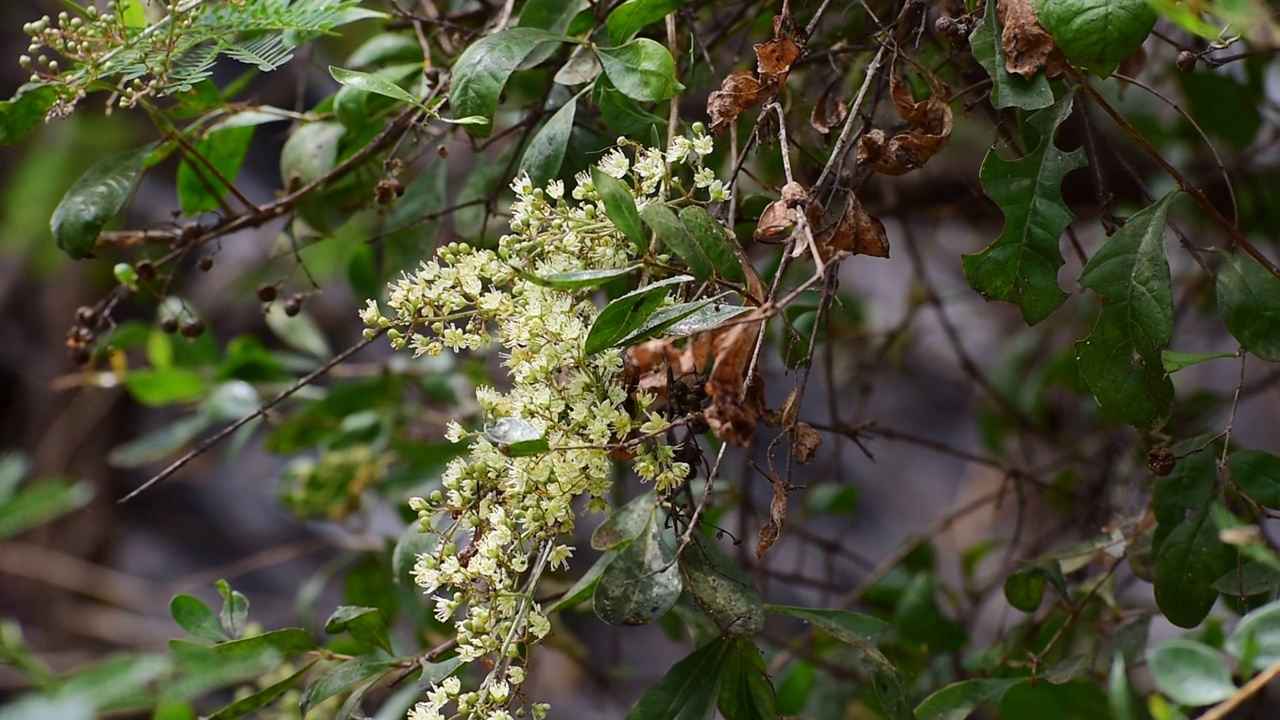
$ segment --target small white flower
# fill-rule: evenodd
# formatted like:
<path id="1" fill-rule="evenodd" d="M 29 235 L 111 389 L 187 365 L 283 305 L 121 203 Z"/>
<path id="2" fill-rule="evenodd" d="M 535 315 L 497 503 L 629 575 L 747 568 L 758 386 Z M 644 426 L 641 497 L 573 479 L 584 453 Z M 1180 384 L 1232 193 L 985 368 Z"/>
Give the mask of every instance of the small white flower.
<path id="1" fill-rule="evenodd" d="M 607 153 L 601 160 L 599 164 L 600 169 L 608 175 L 620 180 L 627 175 L 629 167 L 629 161 L 625 154 L 618 148 L 614 148 Z"/>

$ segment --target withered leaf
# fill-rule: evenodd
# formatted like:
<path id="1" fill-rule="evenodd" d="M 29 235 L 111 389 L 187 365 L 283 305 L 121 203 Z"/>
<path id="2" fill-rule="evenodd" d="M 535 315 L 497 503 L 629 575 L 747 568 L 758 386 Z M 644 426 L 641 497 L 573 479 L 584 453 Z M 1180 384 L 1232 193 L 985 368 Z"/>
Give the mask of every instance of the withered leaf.
<path id="1" fill-rule="evenodd" d="M 819 250 L 825 259 L 836 250 L 845 251 L 855 255 L 859 254 L 883 258 L 889 258 L 889 245 L 886 232 L 882 222 L 865 211 L 854 193 L 848 193 L 844 210 L 833 231 L 824 234 L 817 238 L 819 242 Z"/>
<path id="2" fill-rule="evenodd" d="M 760 529 L 758 542 L 755 552 L 757 558 L 761 557 L 776 541 L 785 522 L 787 511 L 787 500 L 786 489 L 782 481 L 774 479 L 773 484 L 773 494 L 769 509 L 769 521 Z"/>
<path id="3" fill-rule="evenodd" d="M 754 436 L 757 419 L 745 402 L 744 395 L 746 372 L 753 354 L 762 319 L 758 311 L 741 316 L 747 320 L 730 326 L 718 332 L 713 342 L 714 359 L 710 376 L 705 387 L 711 403 L 704 413 L 704 417 L 715 435 L 729 444 L 743 446 L 749 443 Z"/>
<path id="4" fill-rule="evenodd" d="M 894 70 L 891 77 L 891 95 L 899 115 L 916 128 L 898 133 L 889 138 L 881 128 L 874 129 L 859 139 L 856 157 L 859 164 L 866 164 L 877 172 L 890 175 L 901 175 L 920 168 L 946 144 L 951 132 L 953 118 L 949 102 L 949 89 L 934 73 L 922 69 L 928 77 L 932 93 L 927 100 L 915 101 L 909 89 Z"/>
<path id="5" fill-rule="evenodd" d="M 792 65 L 801 55 L 802 49 L 789 34 L 786 30 L 781 16 L 774 16 L 773 21 L 774 38 L 766 43 L 753 45 L 756 53 L 758 70 L 762 80 L 768 79 L 772 76 L 780 76 L 779 83 L 783 82 Z"/>
<path id="6" fill-rule="evenodd" d="M 808 202 L 808 190 L 798 182 L 792 181 L 784 185 L 781 191 L 779 200 L 772 202 L 763 210 L 754 235 L 754 240 L 766 242 L 780 242 L 785 240 L 798 217 L 797 212 Z"/>
<path id="7" fill-rule="evenodd" d="M 805 464 L 813 460 L 817 449 L 824 440 L 821 436 L 810 424 L 803 422 L 798 422 L 795 427 L 792 449 L 792 456 L 799 464 Z"/>
<path id="8" fill-rule="evenodd" d="M 711 120 L 710 130 L 714 133 L 735 120 L 746 109 L 762 103 L 777 93 L 786 79 L 792 64 L 803 53 L 803 49 L 791 35 L 790 29 L 780 16 L 776 16 L 773 21 L 774 37 L 769 42 L 754 45 L 757 58 L 757 73 L 753 75 L 750 71 L 736 71 L 724 78 L 719 90 L 710 93 L 707 106 L 708 114 Z"/>
<path id="9" fill-rule="evenodd" d="M 1006 71 L 1029 79 L 1043 69 L 1049 77 L 1061 76 L 1065 67 L 1065 57 L 1054 43 L 1051 35 L 1039 24 L 1033 5 L 1033 0 L 999 0 L 997 7 L 1003 29 L 1001 43 L 1006 55 Z"/>
<path id="10" fill-rule="evenodd" d="M 848 114 L 848 105 L 841 101 L 837 101 L 831 107 L 831 97 L 833 90 L 839 87 L 840 83 L 838 79 L 828 85 L 815 105 L 811 113 L 810 123 L 818 132 L 824 135 L 828 134 L 833 127 L 843 122 Z"/>

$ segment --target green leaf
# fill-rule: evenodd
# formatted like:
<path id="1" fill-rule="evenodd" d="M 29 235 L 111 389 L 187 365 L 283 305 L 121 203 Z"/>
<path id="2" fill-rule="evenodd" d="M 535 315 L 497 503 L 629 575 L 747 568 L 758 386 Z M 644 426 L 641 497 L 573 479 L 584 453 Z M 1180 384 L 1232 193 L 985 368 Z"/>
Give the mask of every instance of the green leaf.
<path id="1" fill-rule="evenodd" d="M 614 86 L 626 96 L 642 102 L 655 102 L 665 100 L 684 90 L 684 86 L 676 79 L 676 65 L 671 53 L 662 45 L 652 40 L 640 38 L 616 47 L 596 47 L 595 50 L 606 74 Z"/>
<path id="2" fill-rule="evenodd" d="M 430 117 L 437 114 L 418 98 L 394 82 L 384 77 L 378 75 L 329 66 L 330 75 L 339 83 L 344 86 L 394 99 L 405 104 L 419 108 L 427 112 Z"/>
<path id="3" fill-rule="evenodd" d="M 363 681 L 384 675 L 395 667 L 396 661 L 375 655 L 365 655 L 354 658 L 328 670 L 307 687 L 303 693 L 299 705 L 300 714 L 304 717 L 319 704 L 345 690 Z"/>
<path id="4" fill-rule="evenodd" d="M 1191 513 L 1209 504 L 1216 492 L 1217 454 L 1220 444 L 1210 442 L 1212 436 L 1198 436 L 1175 443 L 1169 450 L 1179 459 L 1170 475 L 1156 478 L 1153 493 L 1152 508 L 1159 523 L 1172 526 Z"/>
<path id="5" fill-rule="evenodd" d="M 207 135 L 194 144 L 194 150 L 205 163 L 193 157 L 184 157 L 179 167 L 177 175 L 177 188 L 182 212 L 188 216 L 218 209 L 239 171 L 249 147 L 254 131 L 253 126 L 242 126 L 230 128 L 215 126 Z M 210 166 L 217 171 L 216 175 L 210 170 Z"/>
<path id="6" fill-rule="evenodd" d="M 577 95 L 560 107 L 532 138 L 522 157 L 519 171 L 527 174 L 535 187 L 544 187 L 548 182 L 558 176 L 565 156 L 574 122 L 577 103 Z"/>
<path id="7" fill-rule="evenodd" d="M 628 0 L 613 9 L 606 21 L 610 44 L 616 47 L 632 39 L 639 30 L 666 17 L 684 5 L 678 0 Z"/>
<path id="8" fill-rule="evenodd" d="M 667 119 L 651 113 L 634 100 L 628 97 L 614 87 L 606 76 L 596 78 L 592 95 L 593 101 L 598 107 L 602 118 L 609 129 L 624 136 L 644 136 L 656 133 L 666 125 Z"/>
<path id="9" fill-rule="evenodd" d="M 1186 353 L 1168 350 L 1163 350 L 1161 354 L 1162 366 L 1167 374 L 1172 374 L 1188 367 L 1217 359 L 1238 357 L 1236 353 L 1229 352 L 1215 353 Z"/>
<path id="10" fill-rule="evenodd" d="M 241 593 L 232 589 L 225 579 L 219 579 L 215 584 L 223 600 L 223 604 L 219 612 L 219 621 L 223 630 L 232 638 L 242 638 L 246 629 L 246 625 L 249 603 L 246 597 Z"/>
<path id="11" fill-rule="evenodd" d="M 1002 27 L 997 13 L 985 13 L 970 35 L 970 47 L 974 57 L 993 80 L 990 98 L 991 105 L 996 108 L 1015 107 L 1030 111 L 1048 107 L 1054 103 L 1053 92 L 1044 73 L 1038 73 L 1029 79 L 1007 71 L 1007 57 L 1001 41 Z"/>
<path id="12" fill-rule="evenodd" d="M 745 277 L 736 247 L 737 242 L 732 233 L 702 206 L 687 206 L 680 211 L 679 218 L 695 239 L 699 248 L 720 277 L 734 282 L 745 283 Z"/>
<path id="13" fill-rule="evenodd" d="M 123 208 L 140 174 L 145 160 L 153 152 L 153 146 L 149 145 L 104 159 L 91 167 L 73 183 L 61 200 L 51 218 L 51 230 L 58 247 L 75 260 L 91 256 L 97 238 L 104 226 Z"/>
<path id="14" fill-rule="evenodd" d="M 208 391 L 208 386 L 200 373 L 176 366 L 159 370 L 142 369 L 129 372 L 125 379 L 125 386 L 133 397 L 142 404 L 155 407 L 185 402 L 202 398 Z"/>
<path id="15" fill-rule="evenodd" d="M 602 171 L 599 167 L 593 166 L 591 170 L 593 187 L 598 191 L 605 206 L 606 216 L 631 243 L 635 248 L 644 248 L 647 242 L 646 234 L 631 191 L 625 184 Z"/>
<path id="16" fill-rule="evenodd" d="M 572 40 L 562 35 L 537 28 L 515 27 L 482 38 L 470 46 L 454 63 L 450 87 L 450 104 L 456 116 L 479 116 L 486 119 L 487 123 L 468 126 L 468 132 L 477 137 L 487 137 L 492 131 L 492 122 L 502 90 L 511 74 L 538 45 L 547 42 L 562 42 Z"/>
<path id="17" fill-rule="evenodd" d="M 649 491 L 635 498 L 616 510 L 593 531 L 590 540 L 591 548 L 601 552 L 619 549 L 629 543 L 646 530 L 655 506 L 655 491 Z"/>
<path id="18" fill-rule="evenodd" d="M 544 614 L 548 615 L 575 607 L 591 598 L 605 569 L 616 557 L 616 552 L 606 552 L 560 597 L 544 609 Z"/>
<path id="19" fill-rule="evenodd" d="M 300 628 L 285 628 L 219 644 L 207 649 L 213 651 L 221 657 L 229 659 L 251 658 L 261 654 L 264 649 L 270 648 L 285 656 L 288 656 L 315 649 L 315 645 L 308 633 Z M 182 641 L 171 641 L 171 647 Z"/>
<path id="20" fill-rule="evenodd" d="M 584 0 L 528 0 L 521 11 L 517 27 L 536 28 L 560 34 L 567 32 L 573 20 L 589 4 Z M 530 68 L 540 64 L 556 52 L 557 47 L 545 44 L 534 49 L 519 66 L 521 69 Z"/>
<path id="21" fill-rule="evenodd" d="M 574 290 L 595 288 L 613 279 L 624 276 L 642 267 L 639 263 L 624 267 L 607 269 L 569 271 L 540 276 L 521 274 L 522 277 L 538 285 L 560 289 Z"/>
<path id="22" fill-rule="evenodd" d="M 216 385 L 204 400 L 202 408 L 212 419 L 222 421 L 237 420 L 259 410 L 261 402 L 257 392 L 251 384 L 242 380 L 230 380 Z"/>
<path id="23" fill-rule="evenodd" d="M 727 556 L 709 539 L 695 532 L 692 544 L 686 547 L 677 559 L 684 586 L 700 609 L 713 620 L 724 635 L 731 636 L 753 635 L 763 627 L 765 612 L 763 601 L 755 585 L 742 569 Z"/>
<path id="24" fill-rule="evenodd" d="M 968 680 L 948 685 L 925 698 L 915 710 L 917 720 L 963 720 L 971 715 L 982 703 L 987 701 L 998 702 L 1010 688 L 1027 681 L 1025 678 L 1004 678 L 1002 679 L 980 679 Z"/>
<path id="25" fill-rule="evenodd" d="M 198 412 L 178 419 L 165 425 L 150 433 L 113 448 L 107 456 L 108 463 L 117 468 L 136 468 L 163 459 L 191 442 L 212 425 L 213 419 L 206 413 Z"/>
<path id="26" fill-rule="evenodd" d="M 346 631 L 356 640 L 384 650 L 389 654 L 393 653 L 388 631 L 386 615 L 379 609 L 373 607 L 339 606 L 326 621 L 325 632 L 332 635 Z"/>
<path id="27" fill-rule="evenodd" d="M 281 150 L 280 173 L 286 189 L 306 185 L 325 176 L 337 163 L 339 143 L 348 130 L 340 123 L 333 121 L 304 123 L 291 134 Z"/>
<path id="28" fill-rule="evenodd" d="M 640 217 L 669 248 L 685 262 L 691 274 L 699 281 L 705 281 L 713 274 L 714 268 L 710 259 L 688 228 L 670 208 L 661 203 L 655 202 L 648 204 L 640 213 Z"/>
<path id="29" fill-rule="evenodd" d="M 1072 64 L 1106 78 L 1112 74 L 1121 61 L 1138 51 L 1154 26 L 1156 14 L 1147 0 L 1034 0 L 1037 20 L 1053 37 L 1056 44 Z"/>
<path id="30" fill-rule="evenodd" d="M 68 513 L 87 504 L 93 495 L 90 486 L 81 483 L 71 484 L 62 479 L 45 479 L 30 485 L 11 498 L 0 501 L 0 541 L 9 538 Z"/>
<path id="31" fill-rule="evenodd" d="M 1023 612 L 1034 613 L 1040 606 L 1049 583 L 1053 582 L 1055 586 L 1059 587 L 1061 592 L 1065 590 L 1065 580 L 1059 562 L 1029 565 L 1018 569 L 1007 578 L 1004 584 L 1004 594 L 1011 606 Z"/>
<path id="32" fill-rule="evenodd" d="M 363 42 L 346 60 L 347 65 L 355 67 L 368 67 L 403 62 L 421 62 L 423 58 L 422 47 L 412 35 L 407 33 L 393 33 L 389 32 L 376 35 Z"/>
<path id="33" fill-rule="evenodd" d="M 275 300 L 263 315 L 269 329 L 290 348 L 320 360 L 325 360 L 331 357 L 333 353 L 323 332 L 318 323 L 306 312 L 301 312 L 291 317 L 283 311 L 283 300 Z"/>
<path id="34" fill-rule="evenodd" d="M 415 266 L 433 252 L 435 240 L 441 226 L 439 219 L 422 223 L 422 218 L 440 213 L 446 209 L 448 201 L 448 186 L 447 163 L 441 160 L 434 163 L 408 184 L 402 197 L 395 201 L 385 223 L 387 235 L 383 240 L 384 254 L 383 280 L 392 277 Z"/>
<path id="35" fill-rule="evenodd" d="M 1231 555 L 1219 538 L 1219 531 L 1211 520 L 1208 507 L 1203 507 L 1173 526 L 1157 550 L 1154 592 L 1157 607 L 1172 624 L 1185 628 L 1194 628 L 1207 616 L 1219 595 L 1212 585 L 1230 568 Z"/>
<path id="36" fill-rule="evenodd" d="M 776 685 L 776 693 L 778 708 L 783 716 L 799 715 L 807 705 L 815 684 L 816 674 L 814 666 L 809 662 L 798 660 L 789 664 L 788 669 L 784 670 Z"/>
<path id="37" fill-rule="evenodd" d="M 1190 640 L 1174 639 L 1149 649 L 1146 654 L 1148 668 L 1157 687 L 1162 692 L 1177 703 L 1191 707 L 1196 707 L 1213 704 L 1232 696 L 1237 689 L 1220 653 L 1207 645 Z"/>
<path id="38" fill-rule="evenodd" d="M 989 151 L 980 170 L 980 179 L 985 193 L 999 205 L 1005 218 L 1004 230 L 995 242 L 980 253 L 963 256 L 963 269 L 970 286 L 988 299 L 1016 303 L 1028 325 L 1034 325 L 1051 315 L 1067 297 L 1058 284 L 1057 272 L 1064 263 L 1059 244 L 1060 238 L 1074 217 L 1061 196 L 1061 183 L 1068 173 L 1087 164 L 1083 149 L 1077 149 L 1065 154 L 1055 146 L 1054 137 L 1057 129 L 1072 112 L 1073 97 L 1069 94 L 1053 106 L 1035 113 L 1027 119 L 1026 146 L 1035 148 L 1022 158 L 1010 161 L 999 158 L 994 149 Z"/>
<path id="39" fill-rule="evenodd" d="M 609 303 L 601 312 L 593 323 L 584 342 L 583 354 L 587 356 L 593 355 L 614 346 L 621 340 L 640 328 L 661 304 L 671 286 L 687 282 L 694 278 L 686 275 L 680 275 L 645 286 L 620 297 Z"/>
<path id="40" fill-rule="evenodd" d="M 1227 328 L 1246 350 L 1269 362 L 1280 362 L 1280 280 L 1253 258 L 1238 250 L 1224 257 L 1217 271 L 1216 296 Z"/>
<path id="41" fill-rule="evenodd" d="M 179 626 L 191 635 L 215 642 L 221 642 L 228 639 L 213 611 L 201 600 L 191 595 L 180 594 L 173 597 L 170 603 L 170 613 Z"/>
<path id="42" fill-rule="evenodd" d="M 664 334 L 670 337 L 682 337 L 714 329 L 745 313 L 750 312 L 752 308 L 748 307 L 724 304 L 719 302 L 713 302 L 686 316 L 667 327 Z"/>
<path id="43" fill-rule="evenodd" d="M 662 616 L 675 604 L 682 590 L 680 575 L 674 559 L 674 551 L 662 541 L 662 523 L 654 520 L 658 513 L 654 510 L 650 514 L 646 529 L 604 569 L 593 596 L 595 613 L 608 624 L 632 626 L 646 624 Z"/>
<path id="44" fill-rule="evenodd" d="M 549 448 L 549 443 L 533 425 L 527 421 L 519 418 L 509 417 L 500 419 L 491 426 L 487 426 L 484 431 L 484 437 L 503 454 L 509 457 L 522 457 L 545 453 Z"/>
<path id="45" fill-rule="evenodd" d="M 1253 667 L 1267 667 L 1280 661 L 1280 602 L 1272 602 L 1246 614 L 1226 639 L 1224 645 L 1225 649 L 1235 657 L 1243 659 L 1249 654 L 1253 654 Z"/>
<path id="46" fill-rule="evenodd" d="M 744 637 L 733 640 L 726 656 L 717 706 L 725 720 L 773 720 L 780 717 L 778 702 L 771 684 L 759 649 Z"/>
<path id="47" fill-rule="evenodd" d="M 697 649 L 671 667 L 665 675 L 645 692 L 628 713 L 625 720 L 713 720 L 716 708 L 716 701 L 727 656 L 731 649 L 730 643 L 723 639 L 717 639 Z"/>
<path id="48" fill-rule="evenodd" d="M 1239 450 L 1228 455 L 1227 464 L 1233 478 L 1243 491 L 1252 499 L 1265 507 L 1274 508 L 1280 507 L 1280 457 L 1264 451 L 1248 450 Z"/>
<path id="49" fill-rule="evenodd" d="M 1076 343 L 1078 365 L 1088 387 L 1106 415 L 1135 427 L 1158 428 L 1166 422 L 1172 409 L 1174 389 L 1162 363 L 1161 351 L 1171 340 L 1173 321 L 1170 272 L 1165 245 L 1165 225 L 1168 208 L 1177 191 L 1172 192 L 1153 205 L 1135 214 L 1090 260 L 1081 274 L 1080 284 L 1097 292 L 1103 307 L 1090 336 Z"/>
<path id="50" fill-rule="evenodd" d="M 1136 720 L 1137 714 L 1134 705 L 1133 695 L 1129 683 L 1123 656 L 1117 653 L 1112 660 L 1108 677 L 1108 701 L 1114 720 Z"/>
<path id="51" fill-rule="evenodd" d="M 28 83 L 19 88 L 11 100 L 0 102 L 0 145 L 14 144 L 20 140 L 43 119 L 56 100 L 56 91 L 49 85 Z"/>
<path id="52" fill-rule="evenodd" d="M 617 346 L 628 347 L 638 344 L 648 339 L 665 334 L 667 329 L 710 307 L 715 299 L 709 298 L 696 301 L 666 306 L 657 310 L 635 331 L 616 343 Z"/>
<path id="53" fill-rule="evenodd" d="M 151 699 L 146 688 L 172 669 L 172 664 L 168 658 L 158 655 L 144 655 L 118 654 L 86 668 L 80 669 L 59 684 L 58 693 L 64 696 L 87 696 L 96 708 L 103 710 L 134 707 Z"/>
<path id="54" fill-rule="evenodd" d="M 1213 588 L 1224 595 L 1243 598 L 1265 593 L 1271 594 L 1280 589 L 1280 570 L 1259 562 L 1250 561 L 1228 572 L 1213 583 Z"/>
<path id="55" fill-rule="evenodd" d="M 208 716 L 208 720 L 231 720 L 245 716 L 268 705 L 298 685 L 309 671 L 316 661 L 311 661 L 291 675 L 250 695 L 229 704 Z"/>

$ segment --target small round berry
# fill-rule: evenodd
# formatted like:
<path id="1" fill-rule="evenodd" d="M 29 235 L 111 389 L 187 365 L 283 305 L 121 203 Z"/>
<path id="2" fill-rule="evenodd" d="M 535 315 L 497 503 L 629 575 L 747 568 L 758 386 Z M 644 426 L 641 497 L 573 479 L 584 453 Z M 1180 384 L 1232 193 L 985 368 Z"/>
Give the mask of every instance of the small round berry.
<path id="1" fill-rule="evenodd" d="M 179 328 L 179 324 L 176 318 L 172 317 L 166 317 L 161 320 L 160 325 L 161 330 L 167 334 L 175 334 Z"/>
<path id="2" fill-rule="evenodd" d="M 88 347 L 80 346 L 70 349 L 70 357 L 73 363 L 79 366 L 84 366 L 88 364 L 92 358 L 92 353 Z"/>
<path id="3" fill-rule="evenodd" d="M 76 319 L 78 324 L 84 327 L 90 328 L 94 327 L 98 324 L 99 316 L 96 309 L 90 306 L 80 306 L 76 312 Z"/>
<path id="4" fill-rule="evenodd" d="M 264 303 L 269 303 L 276 299 L 277 295 L 277 286 L 270 284 L 262 284 L 257 291 L 257 298 Z"/>
<path id="5" fill-rule="evenodd" d="M 287 300 L 284 304 L 284 311 L 287 316 L 293 317 L 299 314 L 302 308 L 302 296 L 298 295 L 294 295 Z"/>
<path id="6" fill-rule="evenodd" d="M 1153 448 L 1148 454 L 1147 463 L 1151 472 L 1158 476 L 1164 477 L 1171 474 L 1176 464 L 1176 458 L 1172 451 L 1167 447 Z"/>
<path id="7" fill-rule="evenodd" d="M 206 255 L 198 258 L 197 265 L 198 269 L 203 272 L 208 272 L 213 266 L 213 260 L 211 256 Z"/>
<path id="8" fill-rule="evenodd" d="M 182 323 L 180 331 L 183 336 L 189 338 L 196 338 L 203 334 L 205 330 L 205 323 L 201 320 L 197 318 L 193 318 Z"/>
<path id="9" fill-rule="evenodd" d="M 1199 58 L 1197 54 L 1188 50 L 1182 50 L 1177 55 L 1175 63 L 1178 69 L 1183 72 L 1191 72 L 1195 70 Z"/>
<path id="10" fill-rule="evenodd" d="M 155 269 L 153 264 L 148 260 L 141 260 L 135 264 L 135 270 L 139 279 L 145 281 L 149 281 L 155 277 Z"/>

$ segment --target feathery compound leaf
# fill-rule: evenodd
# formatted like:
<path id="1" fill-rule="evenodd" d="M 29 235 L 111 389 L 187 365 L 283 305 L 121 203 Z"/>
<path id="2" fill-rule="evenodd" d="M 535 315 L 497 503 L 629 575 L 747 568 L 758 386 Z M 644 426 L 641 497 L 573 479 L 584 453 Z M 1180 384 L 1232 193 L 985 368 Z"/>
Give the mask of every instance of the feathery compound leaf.
<path id="1" fill-rule="evenodd" d="M 1103 306 L 1091 335 L 1076 343 L 1077 359 L 1082 376 L 1105 413 L 1118 420 L 1138 427 L 1159 428 L 1171 413 L 1174 389 L 1163 365 L 1161 351 L 1171 340 L 1173 319 L 1170 271 L 1165 247 L 1164 230 L 1168 207 L 1176 191 L 1138 213 L 1095 254 L 1081 273 L 1080 284 L 1097 292 Z"/>
<path id="2" fill-rule="evenodd" d="M 1057 272 L 1064 262 L 1059 245 L 1060 236 L 1074 217 L 1063 200 L 1060 186 L 1065 174 L 1088 164 L 1081 149 L 1065 153 L 1055 146 L 1053 138 L 1057 128 L 1071 113 L 1074 99 L 1069 95 L 1053 106 L 1032 115 L 1027 121 L 1038 137 L 1038 145 L 1027 156 L 1011 161 L 1002 160 L 992 149 L 983 163 L 979 176 L 985 193 L 999 204 L 1005 218 L 1005 228 L 996 242 L 982 252 L 963 257 L 963 268 L 970 285 L 987 299 L 1012 302 L 1018 305 L 1026 322 L 1032 326 L 1051 315 L 1068 296 L 1058 285 Z"/>

